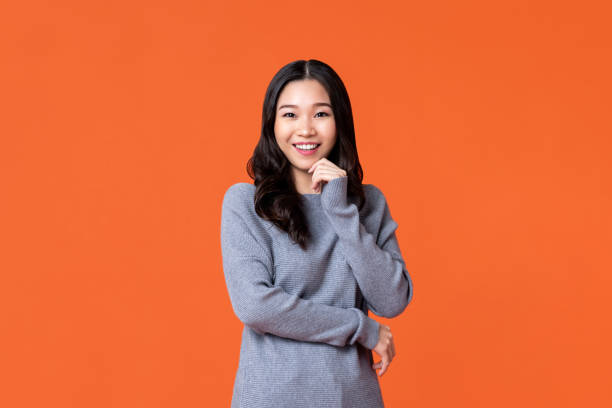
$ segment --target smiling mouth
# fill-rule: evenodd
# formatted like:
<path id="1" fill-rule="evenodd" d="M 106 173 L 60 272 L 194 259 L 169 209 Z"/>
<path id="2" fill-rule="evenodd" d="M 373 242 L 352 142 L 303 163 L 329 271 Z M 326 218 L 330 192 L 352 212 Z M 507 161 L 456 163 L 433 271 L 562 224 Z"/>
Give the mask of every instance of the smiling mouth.
<path id="1" fill-rule="evenodd" d="M 313 143 L 309 143 L 311 144 L 293 144 L 294 147 L 299 154 L 306 156 L 311 155 L 315 153 L 317 151 L 321 144 Z M 310 148 L 303 148 L 300 146 L 307 146 Z"/>
<path id="2" fill-rule="evenodd" d="M 301 150 L 313 150 L 319 147 L 322 144 L 313 143 L 309 143 L 311 144 L 293 144 L 293 146 Z M 311 148 L 305 149 L 301 148 L 304 146 L 308 146 Z M 312 146 L 314 147 L 311 147 Z"/>

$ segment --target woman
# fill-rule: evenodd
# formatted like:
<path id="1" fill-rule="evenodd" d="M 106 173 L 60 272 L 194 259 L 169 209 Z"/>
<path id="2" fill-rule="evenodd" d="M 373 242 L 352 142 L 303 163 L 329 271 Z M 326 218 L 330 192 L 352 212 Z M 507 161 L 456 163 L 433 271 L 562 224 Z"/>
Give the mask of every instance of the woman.
<path id="1" fill-rule="evenodd" d="M 385 373 L 396 352 L 390 328 L 370 318 L 367 310 L 386 318 L 398 316 L 412 299 L 412 283 L 403 260 L 395 233 L 398 224 L 392 219 L 383 193 L 372 184 L 362 185 L 363 173 L 357 154 L 351 105 L 344 84 L 334 70 L 325 63 L 313 59 L 292 62 L 280 69 L 268 86 L 264 101 L 261 136 L 246 169 L 255 184 L 237 183 L 229 187 L 223 199 L 221 223 L 221 242 L 224 273 L 233 310 L 244 325 L 239 364 L 234 384 L 232 407 L 384 407 L 377 376 Z M 374 364 L 371 349 L 382 359 Z"/>

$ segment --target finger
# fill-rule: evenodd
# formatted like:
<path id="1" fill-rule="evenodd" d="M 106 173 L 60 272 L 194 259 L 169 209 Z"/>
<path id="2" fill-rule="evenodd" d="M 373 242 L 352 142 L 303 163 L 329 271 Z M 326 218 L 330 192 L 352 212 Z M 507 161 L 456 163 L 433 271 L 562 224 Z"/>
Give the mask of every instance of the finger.
<path id="1" fill-rule="evenodd" d="M 319 190 L 322 186 L 324 184 L 328 182 L 329 177 L 323 176 L 322 176 L 318 174 L 317 176 L 313 176 L 313 182 L 311 186 L 313 190 Z"/>
<path id="2" fill-rule="evenodd" d="M 316 166 L 315 166 L 312 171 L 312 177 L 314 177 L 318 176 L 322 174 L 326 174 L 330 171 L 327 169 L 326 169 L 320 165 Z"/>
<path id="3" fill-rule="evenodd" d="M 323 169 L 317 169 L 315 174 L 313 174 L 312 179 L 315 180 L 328 182 L 336 178 L 338 178 L 342 177 L 342 175 L 336 172 L 321 170 Z"/>
<path id="4" fill-rule="evenodd" d="M 392 356 L 393 348 L 394 347 L 393 340 L 391 333 L 388 333 L 386 339 L 385 337 L 384 341 L 386 345 L 386 351 L 389 356 Z"/>
<path id="5" fill-rule="evenodd" d="M 380 377 L 386 372 L 389 365 L 389 360 L 387 356 L 384 356 L 382 362 L 382 367 L 378 374 L 379 378 Z"/>
<path id="6" fill-rule="evenodd" d="M 374 370 L 375 370 L 382 367 L 382 361 L 378 361 L 377 363 L 373 364 L 373 366 L 372 366 Z"/>
<path id="7" fill-rule="evenodd" d="M 323 176 L 329 179 L 343 177 L 344 175 L 343 173 L 336 170 L 331 170 L 320 168 L 318 168 L 318 175 Z"/>
<path id="8" fill-rule="evenodd" d="M 324 184 L 328 182 L 327 181 L 323 179 L 319 179 L 314 185 L 313 183 L 313 190 L 319 192 Z"/>
<path id="9" fill-rule="evenodd" d="M 316 191 L 319 192 L 322 186 L 330 181 L 334 179 L 343 176 L 335 171 L 331 171 L 320 168 L 322 167 L 317 167 L 312 175 L 312 181 L 311 188 Z"/>
<path id="10" fill-rule="evenodd" d="M 325 168 L 328 169 L 335 170 L 341 173 L 345 173 L 346 172 L 342 169 L 341 169 L 336 165 L 332 162 L 325 158 L 323 158 L 318 161 L 314 163 L 308 172 L 314 171 L 318 168 L 321 169 Z"/>
<path id="11" fill-rule="evenodd" d="M 322 179 L 320 175 L 317 170 L 318 169 L 315 169 L 311 176 L 311 178 L 312 182 L 311 187 L 313 190 L 317 188 L 318 186 L 318 185 Z"/>
<path id="12" fill-rule="evenodd" d="M 322 158 L 314 163 L 308 171 L 310 174 L 310 172 L 315 170 L 319 164 L 321 164 L 325 158 Z"/>
<path id="13" fill-rule="evenodd" d="M 316 189 L 321 180 L 320 176 L 318 174 L 314 174 L 313 172 L 312 179 L 312 183 L 311 185 L 312 189 Z"/>

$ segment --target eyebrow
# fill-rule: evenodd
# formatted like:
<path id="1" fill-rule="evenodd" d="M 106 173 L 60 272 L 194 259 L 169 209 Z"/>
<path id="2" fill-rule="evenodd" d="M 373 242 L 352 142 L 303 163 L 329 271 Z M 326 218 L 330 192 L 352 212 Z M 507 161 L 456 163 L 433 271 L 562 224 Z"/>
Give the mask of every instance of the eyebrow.
<path id="1" fill-rule="evenodd" d="M 330 104 L 329 103 L 321 102 L 317 102 L 319 103 L 315 103 L 311 106 L 326 106 L 330 108 L 332 108 Z M 277 109 L 279 110 L 283 108 L 298 108 L 298 106 L 296 105 L 292 105 L 286 104 L 281 106 Z"/>

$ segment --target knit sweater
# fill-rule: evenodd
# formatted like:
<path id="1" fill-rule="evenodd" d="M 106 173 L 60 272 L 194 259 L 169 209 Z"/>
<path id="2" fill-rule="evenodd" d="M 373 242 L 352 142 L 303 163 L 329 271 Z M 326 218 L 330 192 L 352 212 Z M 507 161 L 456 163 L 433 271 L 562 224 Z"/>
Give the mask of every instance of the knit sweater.
<path id="1" fill-rule="evenodd" d="M 221 244 L 224 275 L 233 311 L 244 325 L 238 367 L 234 383 L 231 408 L 266 408 L 273 407 L 375 408 L 384 406 L 371 350 L 378 342 L 379 323 L 367 315 L 369 310 L 376 315 L 389 318 L 399 315 L 412 299 L 412 283 L 401 254 L 395 232 L 398 225 L 392 218 L 384 194 L 372 184 L 363 184 L 367 204 L 359 212 L 356 200 L 347 196 L 347 177 L 343 176 L 324 183 L 320 194 L 302 194 L 302 207 L 312 237 L 306 250 L 291 240 L 287 233 L 257 215 L 254 206 L 255 185 L 247 183 L 237 183 L 229 187 L 223 198 L 221 222 Z"/>

